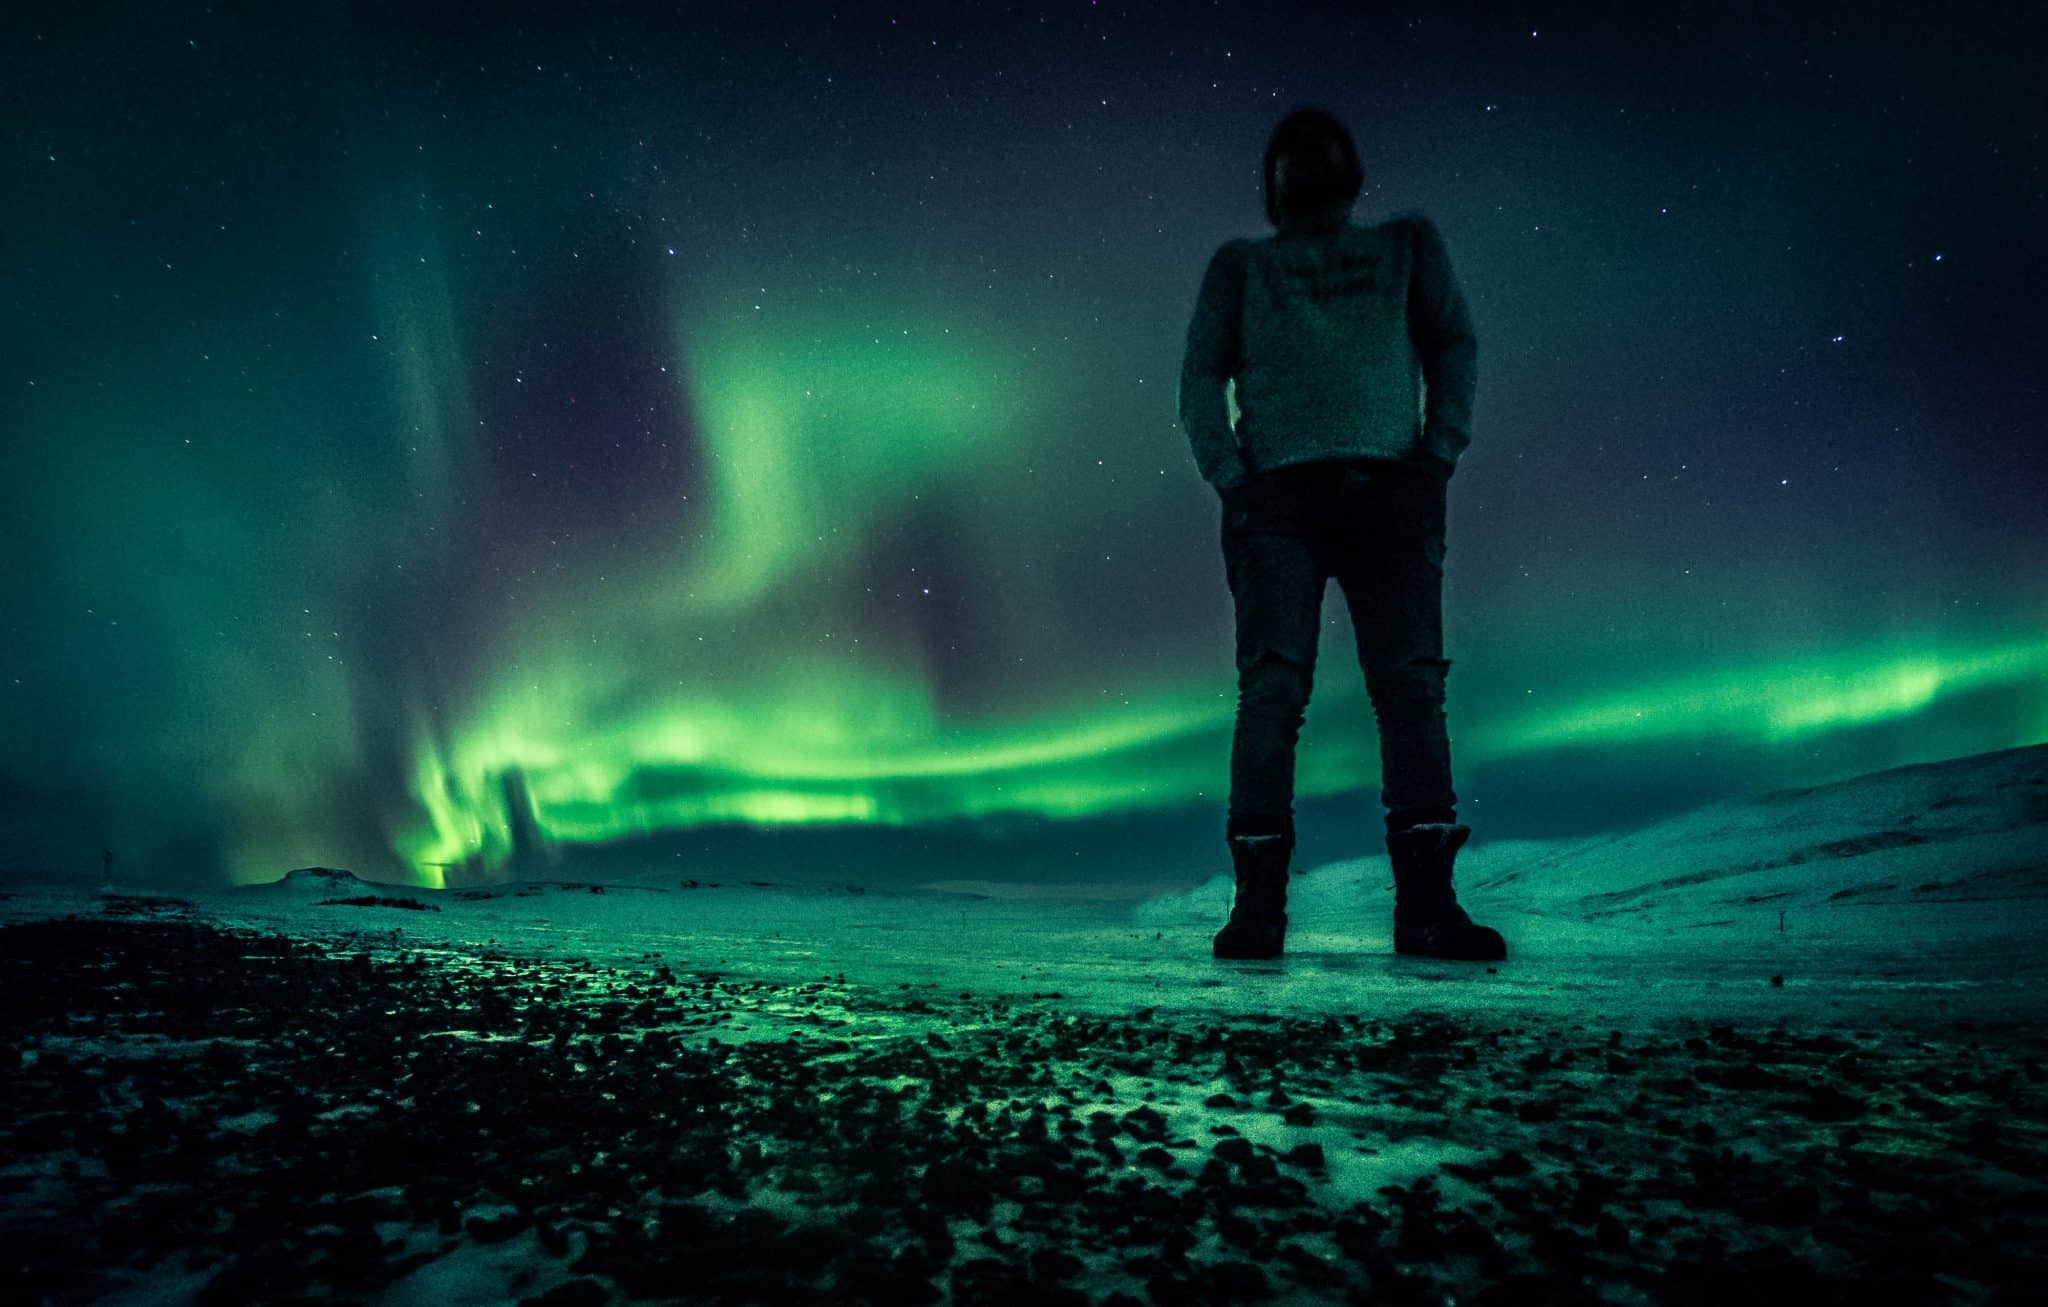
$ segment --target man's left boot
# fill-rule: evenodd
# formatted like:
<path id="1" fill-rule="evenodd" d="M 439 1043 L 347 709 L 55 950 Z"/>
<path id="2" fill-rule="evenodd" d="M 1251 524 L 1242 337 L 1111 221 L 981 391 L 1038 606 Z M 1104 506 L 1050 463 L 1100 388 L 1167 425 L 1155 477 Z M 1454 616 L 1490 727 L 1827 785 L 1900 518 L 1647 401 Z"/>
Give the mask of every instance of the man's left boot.
<path id="1" fill-rule="evenodd" d="M 1474 923 L 1457 902 L 1452 886 L 1452 868 L 1457 853 L 1472 833 L 1470 827 L 1447 823 L 1427 823 L 1387 835 L 1387 843 L 1395 881 L 1395 950 L 1399 954 L 1463 961 L 1500 961 L 1506 958 L 1505 942 L 1497 931 Z"/>

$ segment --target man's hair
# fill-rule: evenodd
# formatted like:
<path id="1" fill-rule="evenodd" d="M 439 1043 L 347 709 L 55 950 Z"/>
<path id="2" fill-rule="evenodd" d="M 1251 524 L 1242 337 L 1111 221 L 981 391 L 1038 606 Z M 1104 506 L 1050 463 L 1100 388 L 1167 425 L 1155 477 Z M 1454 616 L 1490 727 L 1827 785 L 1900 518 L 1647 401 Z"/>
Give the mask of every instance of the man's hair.
<path id="1" fill-rule="evenodd" d="M 1288 160 L 1287 208 L 1292 214 L 1336 204 L 1352 204 L 1362 189 L 1363 174 L 1353 139 L 1341 122 L 1330 113 L 1315 106 L 1304 106 L 1291 111 L 1275 129 L 1266 150 L 1264 164 L 1264 195 L 1267 217 L 1277 225 L 1283 216 L 1275 175 L 1277 160 L 1284 155 Z"/>

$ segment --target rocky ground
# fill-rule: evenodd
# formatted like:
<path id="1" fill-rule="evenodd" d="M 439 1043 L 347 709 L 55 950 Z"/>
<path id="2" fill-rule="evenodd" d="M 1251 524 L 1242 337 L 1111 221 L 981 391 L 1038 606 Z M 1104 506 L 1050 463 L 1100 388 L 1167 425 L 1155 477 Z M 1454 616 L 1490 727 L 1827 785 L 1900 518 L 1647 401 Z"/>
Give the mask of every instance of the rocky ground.
<path id="1" fill-rule="evenodd" d="M 138 1299 L 231 1303 L 305 1300 L 619 1302 L 641 1299 L 864 1302 L 1735 1301 L 1742 1294 L 1909 1302 L 2031 1299 L 2048 1269 L 2048 1040 L 2036 1022 L 1944 1021 L 1856 1029 L 1816 1020 L 1786 1029 L 1652 1019 L 1623 1029 L 1556 1019 L 1257 1017 L 1140 1009 L 1116 1018 L 1064 1009 L 1059 994 L 1001 996 L 815 981 L 779 984 L 643 959 L 629 966 L 369 943 L 359 949 L 214 925 L 167 902 L 107 902 L 105 911 L 0 928 L 0 1291 L 12 1302 Z"/>

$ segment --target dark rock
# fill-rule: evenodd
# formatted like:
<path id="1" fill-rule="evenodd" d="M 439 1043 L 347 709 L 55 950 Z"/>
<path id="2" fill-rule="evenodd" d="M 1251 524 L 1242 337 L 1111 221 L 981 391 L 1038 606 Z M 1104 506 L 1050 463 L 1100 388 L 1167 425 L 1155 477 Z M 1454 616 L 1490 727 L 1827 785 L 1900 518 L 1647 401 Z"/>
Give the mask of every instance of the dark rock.
<path id="1" fill-rule="evenodd" d="M 1581 1224 L 1589 1224 L 1601 1216 L 1614 1191 L 1613 1182 L 1598 1174 L 1587 1172 L 1579 1174 L 1569 1211 L 1569 1219 Z"/>
<path id="2" fill-rule="evenodd" d="M 1629 1231 L 1610 1213 L 1603 1212 L 1598 1221 L 1595 1238 L 1598 1247 L 1602 1252 L 1617 1254 L 1626 1250 L 1630 1242 Z"/>
<path id="3" fill-rule="evenodd" d="M 1271 1242 L 1270 1238 L 1252 1222 L 1236 1212 L 1226 1210 L 1216 1213 L 1215 1223 L 1219 1236 L 1224 1242 L 1249 1251 L 1262 1258 L 1267 1255 Z"/>
<path id="4" fill-rule="evenodd" d="M 1304 1143 L 1294 1147 L 1283 1156 L 1289 1164 L 1300 1168 L 1322 1170 L 1327 1163 L 1322 1145 L 1315 1143 Z"/>
<path id="5" fill-rule="evenodd" d="M 1239 1166 L 1239 1182 L 1261 1182 L 1273 1180 L 1278 1177 L 1278 1164 L 1274 1157 L 1266 1154 L 1256 1154 L 1243 1159 Z"/>
<path id="6" fill-rule="evenodd" d="M 1817 1084 L 1810 1089 L 1807 1095 L 1791 1104 L 1790 1110 L 1806 1119 L 1818 1122 L 1837 1122 L 1857 1119 L 1864 1115 L 1866 1108 L 1862 1100 L 1828 1084 Z"/>
<path id="7" fill-rule="evenodd" d="M 1272 1289 L 1265 1271 L 1257 1264 L 1241 1261 L 1224 1261 L 1204 1266 L 1196 1273 L 1196 1282 L 1208 1296 L 1225 1301 L 1257 1301 L 1271 1296 Z"/>
<path id="8" fill-rule="evenodd" d="M 564 1282 L 541 1294 L 520 1299 L 520 1307 L 603 1307 L 610 1299 L 610 1293 L 599 1281 L 586 1277 L 578 1277 Z"/>
<path id="9" fill-rule="evenodd" d="M 1533 1169 L 1530 1160 L 1521 1153 L 1510 1150 L 1496 1155 L 1492 1158 L 1473 1163 L 1439 1162 L 1439 1169 L 1473 1183 L 1484 1183 L 1500 1178 L 1526 1175 Z"/>
<path id="10" fill-rule="evenodd" d="M 922 1189 L 925 1201 L 940 1211 L 970 1215 L 985 1221 L 992 1202 L 989 1176 L 981 1168 L 963 1159 L 955 1158 L 932 1164 L 926 1168 Z"/>
<path id="11" fill-rule="evenodd" d="M 1071 1279 L 1080 1274 L 1086 1267 L 1082 1261 L 1068 1253 L 1054 1249 L 1042 1249 L 1032 1254 L 1029 1261 L 1032 1278 L 1042 1281 Z"/>
<path id="12" fill-rule="evenodd" d="M 953 1300 L 958 1303 L 1019 1303 L 1043 1301 L 1044 1286 L 1035 1286 L 1024 1269 L 998 1258 L 984 1257 L 967 1260 L 953 1267 L 950 1277 Z"/>

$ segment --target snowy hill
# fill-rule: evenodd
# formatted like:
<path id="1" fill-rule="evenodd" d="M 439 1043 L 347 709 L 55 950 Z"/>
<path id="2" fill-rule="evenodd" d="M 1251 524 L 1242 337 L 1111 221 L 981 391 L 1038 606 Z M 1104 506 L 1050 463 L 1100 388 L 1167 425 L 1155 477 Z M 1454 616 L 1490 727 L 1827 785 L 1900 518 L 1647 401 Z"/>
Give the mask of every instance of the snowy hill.
<path id="1" fill-rule="evenodd" d="M 1622 833 L 1560 841 L 1473 840 L 1459 859 L 1457 885 L 1473 916 L 1504 931 L 1512 957 L 1483 983 L 1432 990 L 1425 1000 L 1446 1007 L 1478 1008 L 1510 1001 L 1611 1013 L 1640 1010 L 1747 1013 L 1817 1007 L 1870 1013 L 1945 1010 L 2034 1011 L 2048 1000 L 2048 746 L 2030 746 L 1721 802 Z M 1469 977 L 1470 969 L 1391 957 L 1391 871 L 1384 854 L 1299 869 L 1290 884 L 1287 976 L 1298 977 L 1319 964 L 1350 977 L 1371 966 L 1395 992 L 1365 997 L 1372 1004 L 1423 998 L 1411 980 Z M 1191 890 L 1146 901 L 1133 915 L 1141 927 L 1202 943 L 1229 911 L 1231 877 L 1220 873 Z M 1287 1002 L 1323 1006 L 1346 1002 L 1290 983 Z"/>
<path id="2" fill-rule="evenodd" d="M 2042 915 L 2048 895 L 2048 744 L 1871 773 L 1832 784 L 1725 800 L 1627 832 L 1571 841 L 1487 841 L 1479 830 L 1457 864 L 1461 894 L 1502 911 L 1595 920 L 1625 917 L 1669 927 L 1764 914 L 1775 924 L 1777 914 L 1887 905 L 2019 901 L 2018 916 Z M 1300 870 L 1293 885 L 1295 912 L 1313 918 L 1345 914 L 1357 889 L 1392 883 L 1384 854 Z M 1194 890 L 1147 904 L 1143 919 L 1165 921 L 1185 912 L 1207 918 L 1230 887 L 1225 874 Z"/>

